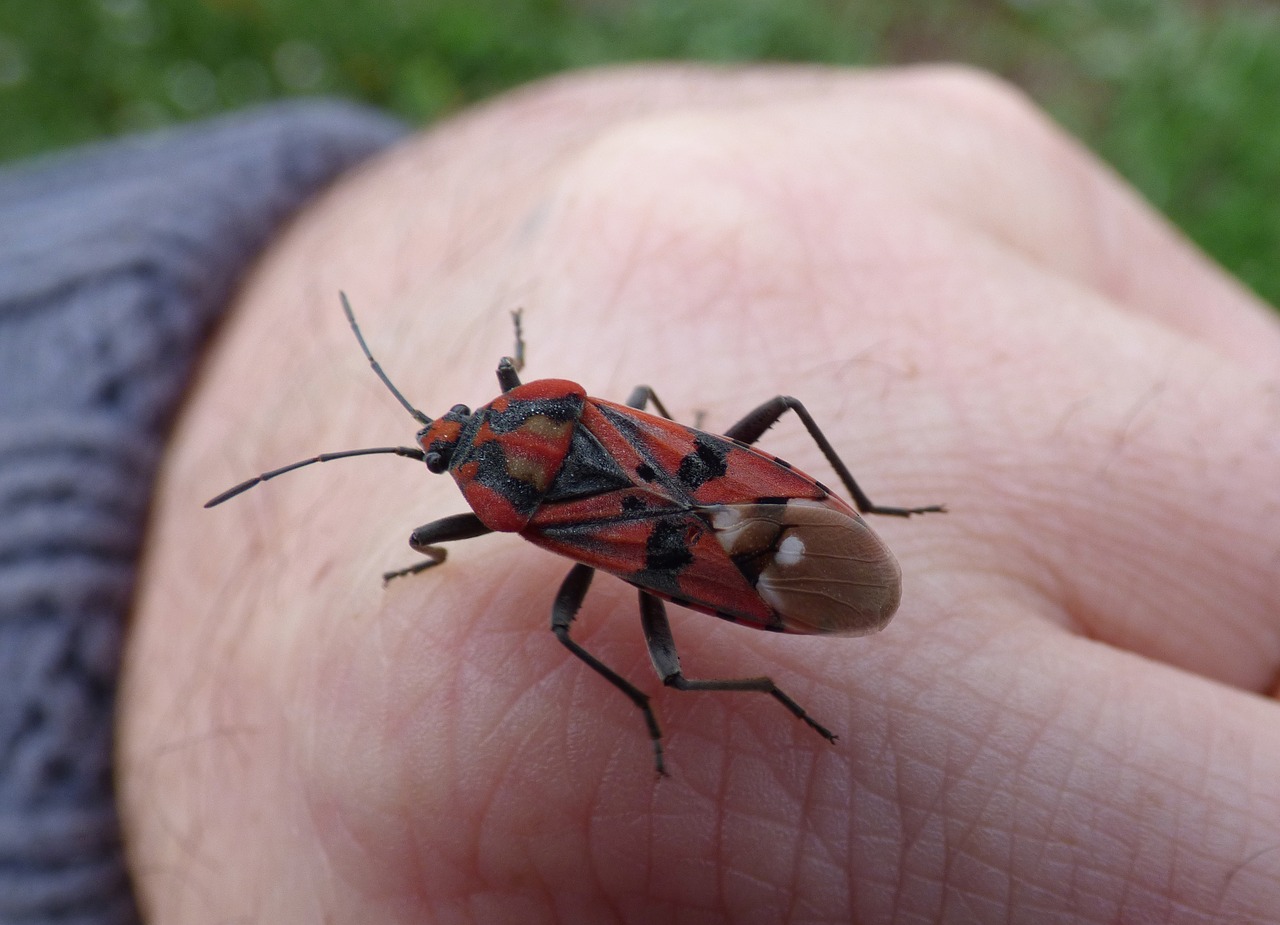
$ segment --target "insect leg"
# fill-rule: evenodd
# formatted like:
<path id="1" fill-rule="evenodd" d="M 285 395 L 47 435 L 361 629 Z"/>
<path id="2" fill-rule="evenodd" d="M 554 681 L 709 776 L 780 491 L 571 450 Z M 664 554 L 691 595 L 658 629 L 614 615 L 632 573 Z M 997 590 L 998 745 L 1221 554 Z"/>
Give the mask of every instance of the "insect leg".
<path id="1" fill-rule="evenodd" d="M 626 406 L 640 410 L 644 410 L 651 402 L 662 416 L 672 420 L 672 417 L 663 404 L 658 398 L 651 387 L 647 385 L 640 385 L 635 387 L 626 402 Z"/>
<path id="2" fill-rule="evenodd" d="M 444 562 L 448 551 L 434 544 L 472 538 L 492 532 L 473 512 L 443 518 L 419 527 L 412 532 L 409 542 L 410 547 L 425 556 L 427 560 L 402 569 L 383 573 L 384 585 L 396 578 L 419 573 Z"/>
<path id="3" fill-rule="evenodd" d="M 876 505 L 868 498 L 805 407 L 799 400 L 789 396 L 777 396 L 753 410 L 725 432 L 725 436 L 752 445 L 788 410 L 793 410 L 800 418 L 806 428 L 849 492 L 860 512 L 904 517 L 929 512 L 946 512 L 943 505 L 933 505 L 915 508 L 904 508 Z"/>
<path id="4" fill-rule="evenodd" d="M 570 637 L 570 627 L 582 604 L 594 574 L 594 568 L 578 563 L 569 573 L 560 588 L 553 605 L 551 628 L 558 640 L 576 656 L 626 695 L 643 713 L 653 746 L 656 769 L 659 775 L 665 775 L 660 728 L 647 696 L 624 678 L 585 649 Z"/>
<path id="5" fill-rule="evenodd" d="M 513 365 L 517 372 L 522 371 L 525 361 L 525 343 L 523 335 L 522 320 L 523 309 L 519 308 L 510 312 L 514 330 L 514 350 Z"/>
<path id="6" fill-rule="evenodd" d="M 514 362 L 510 357 L 503 357 L 499 362 L 497 369 L 497 377 L 501 388 L 504 393 L 517 387 L 522 384 Z"/>
<path id="7" fill-rule="evenodd" d="M 792 713 L 830 742 L 835 742 L 836 736 L 809 716 L 803 708 L 784 692 L 769 677 L 692 680 L 683 675 L 663 601 L 642 590 L 639 594 L 642 625 L 652 662 L 664 685 L 686 691 L 755 691 L 770 694 Z"/>
<path id="8" fill-rule="evenodd" d="M 497 370 L 497 376 L 501 389 L 505 393 L 520 385 L 521 381 L 518 374 L 523 368 L 525 360 L 525 346 L 522 329 L 522 310 L 518 309 L 511 312 L 515 336 L 515 344 L 514 357 L 504 357 L 500 360 Z"/>

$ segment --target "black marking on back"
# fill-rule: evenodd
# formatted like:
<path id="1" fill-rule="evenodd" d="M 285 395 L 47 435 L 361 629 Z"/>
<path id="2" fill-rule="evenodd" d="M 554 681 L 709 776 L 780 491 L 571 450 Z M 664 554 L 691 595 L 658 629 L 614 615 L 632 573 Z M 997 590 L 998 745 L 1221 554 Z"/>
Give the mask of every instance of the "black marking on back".
<path id="1" fill-rule="evenodd" d="M 650 436 L 642 432 L 634 417 L 604 405 L 596 405 L 599 411 L 637 453 L 643 460 L 635 466 L 635 472 L 643 481 L 654 484 L 669 498 L 684 501 L 690 499 L 687 487 L 659 464 L 649 446 Z"/>
<path id="2" fill-rule="evenodd" d="M 724 476 L 727 471 L 726 459 L 728 454 L 728 448 L 720 441 L 708 435 L 699 433 L 694 440 L 695 450 L 682 458 L 677 474 L 678 479 L 691 490 L 695 490 L 712 479 Z"/>
<path id="3" fill-rule="evenodd" d="M 687 539 L 689 524 L 684 516 L 657 518 L 646 542 L 645 567 L 622 577 L 639 587 L 653 591 L 669 599 L 679 598 L 687 600 L 679 585 L 679 572 L 694 561 Z"/>
<path id="4" fill-rule="evenodd" d="M 659 519 L 655 524 L 646 542 L 646 554 L 645 569 L 675 572 L 693 562 L 693 556 L 688 546 L 686 533 L 687 529 L 686 521 L 681 517 Z"/>
<path id="5" fill-rule="evenodd" d="M 543 500 L 550 502 L 563 501 L 594 496 L 631 487 L 634 483 L 618 463 L 586 428 L 577 425 L 574 430 L 570 449 Z"/>
<path id="6" fill-rule="evenodd" d="M 518 429 L 531 417 L 540 415 L 556 422 L 576 422 L 580 416 L 583 405 L 583 399 L 575 394 L 558 398 L 527 400 L 510 400 L 508 405 L 502 412 L 487 406 L 476 415 L 482 414 L 493 432 L 497 434 L 509 433 Z"/>
<path id="7" fill-rule="evenodd" d="M 533 484 L 513 477 L 509 473 L 504 451 L 499 441 L 491 440 L 467 446 L 465 454 L 456 453 L 450 468 L 457 468 L 466 463 L 474 462 L 479 465 L 472 480 L 493 490 L 508 500 L 516 511 L 523 515 L 531 515 L 540 504 L 543 496 Z"/>
<path id="8" fill-rule="evenodd" d="M 773 561 L 775 550 L 768 548 L 763 550 L 744 554 L 740 553 L 730 556 L 731 560 L 752 588 L 756 587 L 760 575 Z"/>

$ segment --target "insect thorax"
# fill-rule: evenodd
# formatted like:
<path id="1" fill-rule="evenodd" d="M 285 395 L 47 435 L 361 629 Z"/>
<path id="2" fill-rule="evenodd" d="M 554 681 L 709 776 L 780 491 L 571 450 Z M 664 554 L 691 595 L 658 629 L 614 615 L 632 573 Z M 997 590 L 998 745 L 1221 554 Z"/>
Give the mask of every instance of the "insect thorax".
<path id="1" fill-rule="evenodd" d="M 475 412 L 462 425 L 456 439 L 448 467 L 475 513 L 491 529 L 510 532 L 521 530 L 542 503 L 572 452 L 586 392 L 579 385 L 563 380 L 540 380 L 516 387 Z"/>

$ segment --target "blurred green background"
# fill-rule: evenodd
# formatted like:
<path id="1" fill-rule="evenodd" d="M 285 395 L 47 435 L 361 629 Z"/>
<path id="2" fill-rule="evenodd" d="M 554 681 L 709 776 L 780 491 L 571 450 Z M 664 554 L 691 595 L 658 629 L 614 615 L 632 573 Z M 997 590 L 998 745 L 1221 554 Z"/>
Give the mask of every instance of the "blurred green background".
<path id="1" fill-rule="evenodd" d="M 944 60 L 969 62 L 1008 77 L 1121 172 L 1196 241 L 1273 304 L 1280 304 L 1280 6 L 1272 0 L 799 0 L 0 0 L 0 159 L 7 160 L 104 136 L 203 116 L 273 98 L 320 93 L 353 96 L 422 123 L 524 81 L 568 68 L 639 59 L 680 58 L 720 62 L 801 61 L 864 65 Z"/>

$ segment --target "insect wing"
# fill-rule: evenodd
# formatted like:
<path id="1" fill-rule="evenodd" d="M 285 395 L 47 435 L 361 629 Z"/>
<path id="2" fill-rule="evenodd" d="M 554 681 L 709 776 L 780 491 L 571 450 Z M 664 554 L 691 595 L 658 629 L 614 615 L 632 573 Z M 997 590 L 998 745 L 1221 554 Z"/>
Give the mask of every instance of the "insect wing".
<path id="1" fill-rule="evenodd" d="M 611 573 L 666 600 L 737 622 L 781 632 L 861 634 L 883 627 L 898 607 L 901 574 L 891 553 L 856 512 L 814 480 L 773 457 L 729 440 L 597 399 L 588 399 L 579 422 L 625 482 L 611 490 L 577 496 L 566 490 L 557 491 L 557 501 L 541 505 L 521 535 L 541 547 Z"/>
<path id="2" fill-rule="evenodd" d="M 892 553 L 859 515 L 839 504 L 794 498 L 786 503 L 719 504 L 702 509 L 724 551 L 754 587 L 756 594 L 780 615 L 784 632 L 859 635 L 879 630 L 890 620 L 900 601 L 901 572 Z"/>
<path id="3" fill-rule="evenodd" d="M 826 499 L 830 493 L 823 485 L 779 459 L 751 446 L 603 400 L 591 398 L 591 416 L 584 413 L 582 421 L 593 429 L 611 454 L 632 471 L 654 470 L 665 489 L 684 501 L 699 504 L 735 503 L 762 499 Z"/>
<path id="4" fill-rule="evenodd" d="M 560 524 L 539 523 L 537 516 L 521 535 L 534 544 L 619 577 L 640 588 L 678 604 L 735 622 L 778 631 L 786 631 L 776 611 L 757 594 L 743 572 L 734 564 L 703 517 L 691 511 L 652 511 L 640 515 Z"/>

